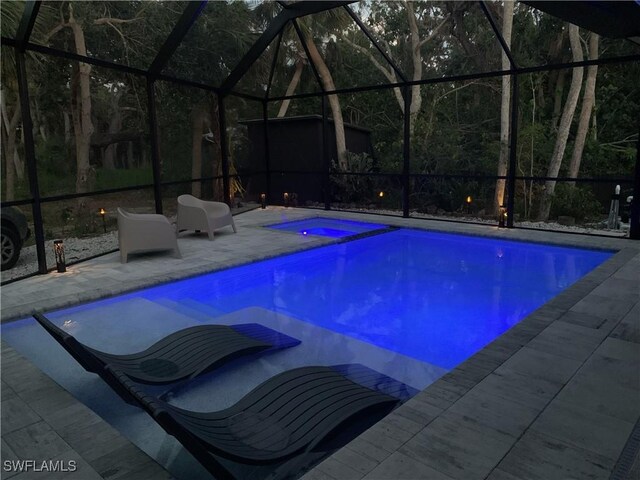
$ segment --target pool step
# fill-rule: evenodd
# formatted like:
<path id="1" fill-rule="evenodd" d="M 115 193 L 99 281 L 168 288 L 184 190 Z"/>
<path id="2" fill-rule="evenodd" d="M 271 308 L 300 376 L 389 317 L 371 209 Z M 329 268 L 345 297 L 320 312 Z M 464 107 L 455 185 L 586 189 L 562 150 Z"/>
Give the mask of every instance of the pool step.
<path id="1" fill-rule="evenodd" d="M 215 318 L 225 315 L 226 312 L 190 299 L 184 299 L 179 302 L 163 298 L 159 298 L 152 301 L 164 307 L 203 323 L 215 323 Z"/>

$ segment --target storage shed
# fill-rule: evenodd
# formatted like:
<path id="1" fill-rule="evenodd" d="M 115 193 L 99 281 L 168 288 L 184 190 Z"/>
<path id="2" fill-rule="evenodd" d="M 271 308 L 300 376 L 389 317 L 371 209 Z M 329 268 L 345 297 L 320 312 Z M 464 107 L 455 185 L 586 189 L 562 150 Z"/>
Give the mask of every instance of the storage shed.
<path id="1" fill-rule="evenodd" d="M 269 169 L 271 182 L 269 196 L 269 203 L 276 204 L 282 203 L 283 192 L 293 192 L 297 194 L 299 204 L 304 204 L 309 201 L 316 202 L 323 202 L 322 182 L 318 182 L 318 174 L 326 174 L 327 168 L 323 155 L 322 117 L 318 115 L 300 116 L 268 119 L 267 126 L 269 137 Z M 242 122 L 248 129 L 250 156 L 253 165 L 266 165 L 265 150 L 265 131 L 263 119 L 257 119 Z M 356 125 L 345 123 L 345 134 L 347 150 L 353 153 L 366 153 L 374 157 L 370 130 Z M 253 196 L 267 191 L 266 177 L 254 177 L 248 186 L 249 193 Z M 337 153 L 333 120 L 329 118 L 329 159 L 335 161 Z"/>

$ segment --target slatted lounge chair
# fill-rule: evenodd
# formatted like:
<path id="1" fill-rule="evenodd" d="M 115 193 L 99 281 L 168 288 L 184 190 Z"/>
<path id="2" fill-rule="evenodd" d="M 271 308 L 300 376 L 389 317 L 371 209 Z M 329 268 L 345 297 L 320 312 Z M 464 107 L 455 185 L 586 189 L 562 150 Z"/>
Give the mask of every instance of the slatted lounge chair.
<path id="1" fill-rule="evenodd" d="M 125 375 L 108 365 L 107 369 L 169 435 L 174 436 L 217 480 L 235 477 L 215 456 L 246 465 L 275 465 L 277 477 L 290 475 L 292 465 L 295 470 L 306 464 L 304 458 L 319 460 L 318 452 L 323 452 L 322 444 L 329 445 L 328 438 L 334 438 L 337 432 L 352 427 L 355 420 L 366 421 L 366 426 L 379 419 L 400 403 L 417 393 L 414 389 L 364 366 L 354 364 L 331 367 L 317 366 L 298 368 L 281 373 L 262 383 L 230 408 L 215 412 L 205 413 L 185 410 L 168 404 L 144 392 Z M 327 451 L 335 449 L 333 444 Z"/>
<path id="2" fill-rule="evenodd" d="M 54 324 L 41 313 L 34 313 L 34 317 L 72 357 L 88 371 L 99 375 L 129 403 L 133 403 L 127 391 L 123 391 L 119 383 L 111 384 L 112 377 L 104 374 L 105 365 L 111 365 L 135 382 L 152 385 L 163 385 L 197 377 L 241 356 L 296 346 L 300 341 L 259 324 L 246 324 L 229 326 L 221 325 L 199 325 L 177 331 L 158 341 L 143 351 L 127 355 L 110 354 L 88 347 Z"/>

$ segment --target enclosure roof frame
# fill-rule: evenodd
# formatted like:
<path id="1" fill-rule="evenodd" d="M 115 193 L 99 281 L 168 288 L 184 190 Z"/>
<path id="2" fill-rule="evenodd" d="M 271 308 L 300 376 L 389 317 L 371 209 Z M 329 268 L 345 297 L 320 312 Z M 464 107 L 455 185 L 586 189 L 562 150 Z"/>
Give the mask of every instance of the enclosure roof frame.
<path id="1" fill-rule="evenodd" d="M 41 2 L 34 0 L 27 0 L 15 37 L 16 46 L 19 50 L 23 50 L 25 45 L 27 44 L 31 35 L 40 8 Z"/>
<path id="2" fill-rule="evenodd" d="M 190 0 L 178 21 L 150 65 L 146 70 L 103 59 L 85 56 L 43 45 L 35 44 L 29 41 L 42 0 L 27 0 L 15 38 L 1 37 L 1 44 L 24 50 L 28 50 L 129 73 L 201 89 L 224 95 L 232 95 L 256 101 L 276 101 L 344 93 L 351 93 L 453 81 L 460 81 L 506 75 L 521 74 L 559 69 L 610 63 L 623 63 L 640 60 L 640 54 L 588 61 L 525 67 L 518 67 L 516 62 L 484 0 L 478 1 L 492 29 L 511 65 L 510 70 L 501 70 L 410 81 L 398 66 L 381 47 L 362 21 L 349 5 L 356 0 L 334 0 L 328 1 L 310 0 L 288 1 L 280 0 L 276 2 L 282 7 L 282 11 L 272 19 L 266 29 L 258 38 L 222 83 L 218 86 L 207 83 L 189 80 L 164 73 L 162 71 L 208 3 L 208 0 Z M 288 23 L 298 18 L 343 7 L 376 49 L 384 58 L 399 78 L 399 82 L 338 89 L 326 92 L 320 81 L 321 91 L 316 92 L 274 97 L 269 96 L 273 73 L 273 63 L 266 95 L 263 97 L 235 90 L 237 84 L 274 39 L 282 35 Z M 537 2 L 521 0 L 521 2 L 537 8 Z M 274 59 L 279 53 L 281 42 L 279 40 Z M 313 62 L 309 59 L 310 65 L 315 69 Z"/>
<path id="3" fill-rule="evenodd" d="M 160 74 L 181 43 L 184 37 L 198 18 L 208 3 L 207 0 L 201 0 L 199 1 L 189 1 L 187 6 L 181 15 L 178 21 L 168 36 L 148 69 L 148 73 L 154 76 Z"/>

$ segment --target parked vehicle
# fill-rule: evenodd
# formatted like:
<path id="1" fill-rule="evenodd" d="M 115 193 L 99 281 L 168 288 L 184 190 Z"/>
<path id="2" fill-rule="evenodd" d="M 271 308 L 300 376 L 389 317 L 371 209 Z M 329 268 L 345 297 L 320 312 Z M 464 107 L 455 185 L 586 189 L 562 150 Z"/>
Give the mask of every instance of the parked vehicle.
<path id="1" fill-rule="evenodd" d="M 20 252 L 25 240 L 29 237 L 30 233 L 25 215 L 18 209 L 14 207 L 2 207 L 0 212 L 1 224 L 1 239 L 0 243 L 1 253 L 1 271 L 10 269 L 14 266 L 19 258 Z"/>

